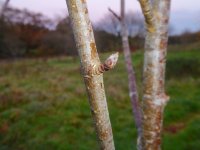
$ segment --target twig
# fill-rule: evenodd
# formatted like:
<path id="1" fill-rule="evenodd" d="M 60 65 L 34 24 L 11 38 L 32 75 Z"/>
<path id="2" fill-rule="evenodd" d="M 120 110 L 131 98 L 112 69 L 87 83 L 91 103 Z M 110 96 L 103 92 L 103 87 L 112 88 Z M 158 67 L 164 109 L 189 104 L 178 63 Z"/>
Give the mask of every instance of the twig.
<path id="1" fill-rule="evenodd" d="M 108 8 L 108 12 L 109 10 L 113 15 L 114 16 L 119 20 L 117 21 L 121 21 L 121 18 L 118 14 L 117 16 L 117 12 L 116 14 L 111 8 Z"/>

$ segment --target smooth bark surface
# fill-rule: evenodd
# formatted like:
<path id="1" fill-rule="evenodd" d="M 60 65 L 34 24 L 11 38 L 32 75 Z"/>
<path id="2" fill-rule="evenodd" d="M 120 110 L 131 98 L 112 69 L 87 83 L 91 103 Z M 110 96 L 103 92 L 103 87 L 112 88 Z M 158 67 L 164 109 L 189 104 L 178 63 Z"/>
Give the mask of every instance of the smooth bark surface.
<path id="1" fill-rule="evenodd" d="M 170 0 L 157 0 L 153 1 L 153 6 L 146 0 L 146 2 L 142 2 L 145 0 L 140 0 L 141 5 L 145 18 L 147 30 L 145 41 L 144 69 L 143 72 L 143 102 L 142 106 L 143 114 L 142 137 L 139 149 L 146 150 L 161 150 L 161 137 L 163 120 L 163 116 L 164 108 L 169 98 L 165 93 L 164 85 L 165 81 L 165 69 L 167 48 L 168 36 L 168 28 L 170 5 Z M 151 8 L 147 12 L 147 8 Z"/>
<path id="2" fill-rule="evenodd" d="M 128 34 L 127 27 L 125 21 L 125 0 L 121 0 L 121 17 L 120 15 L 121 21 L 121 33 L 123 49 L 125 60 L 126 69 L 128 74 L 129 88 L 129 94 L 131 101 L 133 113 L 134 118 L 136 126 L 138 133 L 138 137 L 142 136 L 141 135 L 141 125 L 142 127 L 141 118 L 141 111 L 139 103 L 138 93 L 137 88 L 135 74 L 132 63 L 130 48 L 128 38 Z"/>
<path id="3" fill-rule="evenodd" d="M 107 59 L 104 64 L 101 64 L 98 55 L 94 38 L 92 26 L 88 16 L 88 11 L 87 6 L 85 0 L 66 0 L 69 12 L 69 15 L 72 22 L 72 26 L 75 38 L 76 44 L 79 54 L 81 60 L 82 70 L 87 91 L 92 114 L 100 147 L 101 150 L 114 150 L 114 144 L 112 132 L 107 105 L 104 87 L 103 78 L 102 72 L 106 71 L 114 67 L 117 60 L 118 54 L 116 54 Z M 101 70 L 104 66 L 105 68 Z"/>

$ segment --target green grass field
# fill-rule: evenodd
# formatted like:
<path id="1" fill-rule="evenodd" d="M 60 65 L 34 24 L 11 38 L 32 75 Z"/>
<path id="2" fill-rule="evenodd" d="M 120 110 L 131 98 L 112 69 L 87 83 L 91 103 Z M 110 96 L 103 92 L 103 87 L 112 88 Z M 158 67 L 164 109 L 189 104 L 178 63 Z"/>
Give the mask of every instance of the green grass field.
<path id="1" fill-rule="evenodd" d="M 94 150 L 98 149 L 98 145 L 94 129 L 88 102 L 86 95 L 83 81 L 80 75 L 79 60 L 70 58 L 62 57 L 64 58 L 52 58 L 47 60 L 39 59 L 14 61 L 12 62 L 0 62 L 0 150 Z M 169 51 L 167 63 L 166 90 L 171 98 L 165 110 L 163 136 L 163 150 L 200 150 L 200 49 L 195 49 L 187 50 L 183 50 Z M 128 92 L 127 74 L 124 65 L 123 54 L 120 55 L 119 61 L 115 69 L 109 72 L 105 73 L 104 78 L 108 104 L 116 148 L 118 150 L 131 150 L 136 149 L 136 131 L 133 120 L 131 107 Z M 141 84 L 142 62 L 143 56 L 141 52 L 138 52 L 133 55 L 133 60 L 136 72 L 141 96 Z M 101 54 L 104 59 L 110 54 Z"/>

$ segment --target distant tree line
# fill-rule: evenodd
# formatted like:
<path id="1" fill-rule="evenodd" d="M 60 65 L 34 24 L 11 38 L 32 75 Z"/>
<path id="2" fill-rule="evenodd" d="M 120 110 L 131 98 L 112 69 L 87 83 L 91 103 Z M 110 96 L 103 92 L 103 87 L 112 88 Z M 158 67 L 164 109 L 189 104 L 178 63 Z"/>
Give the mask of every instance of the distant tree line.
<path id="1" fill-rule="evenodd" d="M 174 44 L 188 44 L 196 42 L 199 42 L 200 40 L 200 31 L 194 33 L 188 32 L 190 31 L 186 31 L 184 32 L 180 35 L 176 35 L 169 37 L 169 44 L 173 45 Z"/>
<path id="2" fill-rule="evenodd" d="M 75 47 L 75 44 L 69 18 L 67 17 L 61 19 L 55 23 L 55 20 L 52 20 L 39 13 L 35 13 L 27 10 L 22 10 L 14 8 L 8 7 L 3 13 L 0 19 L 0 58 L 12 58 L 35 57 L 54 56 L 58 55 L 75 56 L 77 55 L 77 51 Z M 94 25 L 94 29 L 96 42 L 99 52 L 105 52 L 112 51 L 121 50 L 120 28 L 120 24 L 117 19 L 108 13 L 107 15 Z M 143 48 L 144 42 L 144 28 L 143 19 L 140 15 L 129 12 L 126 16 L 126 22 L 128 27 L 128 31 L 130 39 L 130 47 L 132 51 Z M 170 44 L 177 44 L 188 43 L 200 40 L 200 33 L 185 33 L 180 36 L 174 36 L 169 39 Z"/>
<path id="3" fill-rule="evenodd" d="M 70 24 L 67 18 L 63 19 L 57 23 L 55 29 L 50 29 L 53 25 L 53 21 L 49 19 L 41 14 L 31 12 L 26 10 L 22 10 L 11 8 L 7 8 L 0 20 L 0 57 L 3 58 L 29 57 L 45 56 L 58 55 L 64 55 L 62 54 L 70 55 L 74 55 L 76 54 L 72 32 L 70 28 Z"/>

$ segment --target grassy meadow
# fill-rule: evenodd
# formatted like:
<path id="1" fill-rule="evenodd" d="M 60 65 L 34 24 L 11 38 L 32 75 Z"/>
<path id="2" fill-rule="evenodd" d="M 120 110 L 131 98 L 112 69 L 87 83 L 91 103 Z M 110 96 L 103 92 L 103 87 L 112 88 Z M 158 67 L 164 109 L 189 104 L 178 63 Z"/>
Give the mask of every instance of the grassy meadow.
<path id="1" fill-rule="evenodd" d="M 57 58 L 43 59 L 26 59 L 15 61 L 4 61 L 0 62 L 0 150 L 97 150 L 98 146 L 92 120 L 86 93 L 80 71 L 78 58 L 62 57 Z M 167 64 L 166 91 L 170 96 L 170 100 L 165 110 L 163 136 L 163 150 L 200 150 L 200 48 L 194 48 L 199 46 L 170 46 L 168 54 Z M 117 66 L 111 71 L 105 73 L 104 78 L 108 104 L 116 148 L 118 150 L 132 150 L 136 149 L 136 131 L 133 120 L 131 107 L 128 92 L 127 74 L 124 65 L 124 60 L 121 52 Z M 142 52 L 136 52 L 132 56 L 138 82 L 138 86 L 141 94 L 142 68 L 143 56 Z M 110 54 L 100 54 L 103 60 Z"/>

